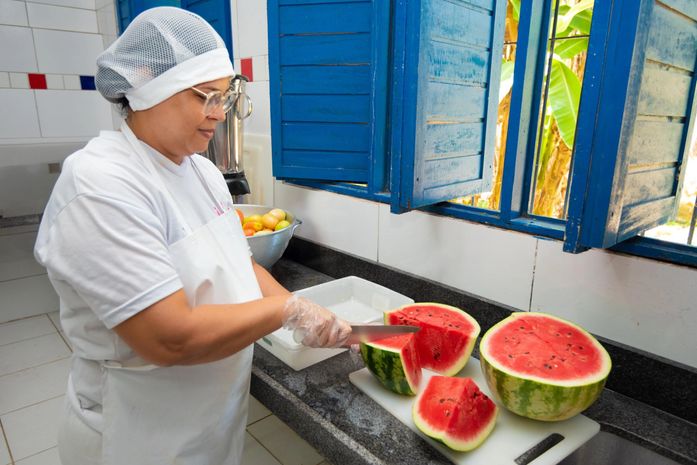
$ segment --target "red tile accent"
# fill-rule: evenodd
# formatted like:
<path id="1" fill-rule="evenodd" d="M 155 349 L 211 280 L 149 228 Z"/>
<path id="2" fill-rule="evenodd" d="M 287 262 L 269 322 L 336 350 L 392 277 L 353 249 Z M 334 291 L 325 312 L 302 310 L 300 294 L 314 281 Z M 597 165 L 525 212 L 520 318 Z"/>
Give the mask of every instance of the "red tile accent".
<path id="1" fill-rule="evenodd" d="M 28 75 L 29 85 L 31 89 L 47 89 L 47 85 L 46 78 L 45 74 L 41 74 L 29 73 Z"/>
<path id="2" fill-rule="evenodd" d="M 240 64 L 241 69 L 240 74 L 242 74 L 246 76 L 249 80 L 249 82 L 253 82 L 253 69 L 252 58 L 244 58 L 240 60 L 241 62 L 241 66 Z"/>

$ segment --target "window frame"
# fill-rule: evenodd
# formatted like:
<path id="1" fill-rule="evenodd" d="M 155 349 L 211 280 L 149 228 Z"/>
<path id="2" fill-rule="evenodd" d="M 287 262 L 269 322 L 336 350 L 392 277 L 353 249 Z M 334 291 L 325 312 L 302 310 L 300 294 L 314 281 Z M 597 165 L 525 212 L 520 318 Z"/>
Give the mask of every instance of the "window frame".
<path id="1" fill-rule="evenodd" d="M 528 212 L 537 133 L 537 129 L 549 30 L 550 18 L 554 2 L 542 0 L 521 1 L 514 76 L 524 76 L 513 81 L 510 113 L 507 142 L 504 161 L 499 210 L 489 210 L 470 206 L 444 203 L 419 208 L 418 210 L 553 239 L 564 241 L 567 221 L 533 215 Z M 640 236 L 636 236 L 605 250 L 697 268 L 697 247 Z M 366 187 L 340 182 L 314 181 L 289 179 L 285 182 L 389 204 L 394 200 L 389 192 L 378 190 L 369 182 Z M 386 153 L 378 157 L 392 159 L 395 155 L 390 151 L 400 149 L 389 144 Z M 395 98 L 402 90 L 394 88 L 390 97 Z M 591 30 L 591 36 L 606 33 L 602 30 Z M 569 185 L 573 182 L 575 173 L 570 172 Z M 388 113 L 393 114 L 391 100 L 388 104 Z"/>

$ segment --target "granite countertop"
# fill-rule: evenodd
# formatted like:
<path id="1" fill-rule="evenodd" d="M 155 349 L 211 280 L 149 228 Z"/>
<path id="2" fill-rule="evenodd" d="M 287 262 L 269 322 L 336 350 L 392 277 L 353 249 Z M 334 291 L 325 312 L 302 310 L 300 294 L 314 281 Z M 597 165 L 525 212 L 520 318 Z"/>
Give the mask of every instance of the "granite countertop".
<path id="1" fill-rule="evenodd" d="M 257 344 L 255 348 L 251 389 L 252 394 L 314 447 L 330 462 L 338 465 L 363 464 L 397 464 L 401 465 L 450 464 L 448 460 L 416 434 L 350 383 L 348 374 L 364 367 L 360 354 L 346 352 L 299 371 L 293 370 Z M 600 398 L 585 414 L 601 424 L 602 429 L 624 437 L 682 463 L 697 465 L 697 425 L 606 388 Z M 281 259 L 272 270 L 273 275 L 290 290 L 301 289 L 332 280 L 329 276 L 289 260 Z"/>

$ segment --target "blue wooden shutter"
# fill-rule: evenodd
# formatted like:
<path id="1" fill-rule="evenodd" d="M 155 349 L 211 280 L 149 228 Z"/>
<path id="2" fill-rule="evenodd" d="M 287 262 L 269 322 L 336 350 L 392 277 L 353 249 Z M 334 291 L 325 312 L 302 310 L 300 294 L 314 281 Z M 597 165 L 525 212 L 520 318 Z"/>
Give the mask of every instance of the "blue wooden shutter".
<path id="1" fill-rule="evenodd" d="M 679 198 L 684 169 L 695 113 L 694 95 L 696 83 L 697 41 L 697 2 L 689 0 L 616 0 L 612 2 L 596 2 L 582 97 L 573 166 L 565 244 L 565 251 L 577 252 L 589 247 L 607 248 L 669 220 L 672 216 Z"/>
<path id="2" fill-rule="evenodd" d="M 170 6 L 181 7 L 181 0 L 116 0 L 117 15 L 117 19 L 120 30 L 122 33 L 125 29 L 136 16 L 147 9 L 159 6 Z"/>
<path id="3" fill-rule="evenodd" d="M 403 73 L 394 77 L 404 106 L 392 113 L 396 121 L 401 118 L 401 130 L 393 132 L 392 210 L 397 212 L 484 191 L 490 188 L 494 153 L 497 108 L 506 7 L 506 0 L 422 0 L 399 2 L 404 11 L 397 10 L 395 24 L 397 31 L 395 59 L 404 54 Z"/>
<path id="4" fill-rule="evenodd" d="M 232 40 L 231 13 L 230 8 L 230 0 L 181 0 L 181 7 L 197 14 L 209 22 L 222 38 L 227 48 L 231 59 L 233 55 Z"/>
<path id="5" fill-rule="evenodd" d="M 389 29 L 389 1 L 383 0 L 268 0 L 270 93 L 273 158 L 273 174 L 278 178 L 298 178 L 340 181 L 368 182 L 371 176 L 373 154 L 384 156 L 385 109 L 387 72 L 387 33 Z"/>
<path id="6" fill-rule="evenodd" d="M 147 9 L 159 6 L 171 6 L 180 7 L 198 14 L 211 24 L 223 39 L 231 57 L 233 56 L 232 43 L 231 15 L 230 8 L 230 0 L 116 0 L 117 16 L 117 20 L 121 33 L 138 14 Z"/>

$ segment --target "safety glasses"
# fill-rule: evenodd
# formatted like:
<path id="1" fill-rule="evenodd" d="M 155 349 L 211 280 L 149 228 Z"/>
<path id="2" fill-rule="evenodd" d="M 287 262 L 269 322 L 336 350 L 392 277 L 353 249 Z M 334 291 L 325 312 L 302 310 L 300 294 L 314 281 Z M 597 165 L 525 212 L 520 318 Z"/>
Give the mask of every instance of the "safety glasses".
<path id="1" fill-rule="evenodd" d="M 207 93 L 200 90 L 195 87 L 191 87 L 190 89 L 204 100 L 203 113 L 207 117 L 218 109 L 222 107 L 223 112 L 226 113 L 232 108 L 235 100 L 235 95 L 232 90 L 229 90 L 224 93 L 218 90 L 214 90 Z"/>

